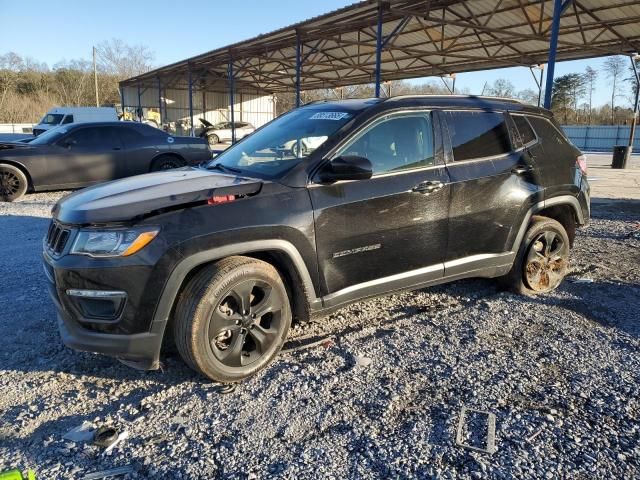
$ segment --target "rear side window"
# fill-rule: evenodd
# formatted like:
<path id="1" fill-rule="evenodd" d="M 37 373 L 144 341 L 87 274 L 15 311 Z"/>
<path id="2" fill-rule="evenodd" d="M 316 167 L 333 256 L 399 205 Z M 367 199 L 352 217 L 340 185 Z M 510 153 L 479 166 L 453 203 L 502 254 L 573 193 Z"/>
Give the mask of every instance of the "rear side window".
<path id="1" fill-rule="evenodd" d="M 512 115 L 512 118 L 517 129 L 519 135 L 522 142 L 522 145 L 526 145 L 536 140 L 535 134 L 531 126 L 527 120 L 527 118 L 521 115 Z"/>
<path id="2" fill-rule="evenodd" d="M 119 127 L 117 129 L 119 134 L 121 138 L 125 143 L 128 146 L 135 144 L 139 142 L 144 138 L 142 134 L 133 128 L 127 127 Z"/>
<path id="3" fill-rule="evenodd" d="M 460 161 L 500 155 L 511 151 L 511 146 L 508 130 L 503 113 L 496 112 L 448 111 L 443 113 L 446 120 L 453 151 L 454 161 Z"/>

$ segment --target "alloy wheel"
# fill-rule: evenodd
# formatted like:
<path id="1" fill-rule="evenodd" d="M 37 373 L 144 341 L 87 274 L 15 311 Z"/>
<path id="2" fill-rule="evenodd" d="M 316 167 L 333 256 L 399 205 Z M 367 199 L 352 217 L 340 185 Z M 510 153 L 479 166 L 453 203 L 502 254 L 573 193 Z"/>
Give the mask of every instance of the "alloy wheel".
<path id="1" fill-rule="evenodd" d="M 6 170 L 0 170 L 0 195 L 6 196 L 10 196 L 14 195 L 20 191 L 21 185 L 20 179 L 14 172 Z"/>
<path id="2" fill-rule="evenodd" d="M 550 230 L 546 230 L 538 235 L 530 244 L 526 260 L 524 276 L 525 281 L 530 289 L 539 292 L 548 291 L 557 287 L 561 282 L 565 276 L 568 264 L 568 257 L 569 249 L 561 235 L 554 231 Z"/>
<path id="3" fill-rule="evenodd" d="M 245 367 L 252 364 L 271 351 L 278 343 L 278 339 L 281 335 L 285 323 L 281 321 L 285 298 L 281 298 L 277 291 L 264 281 L 251 279 L 246 279 L 233 286 L 223 298 L 214 311 L 209 322 L 208 337 L 212 353 L 223 364 L 228 367 Z"/>

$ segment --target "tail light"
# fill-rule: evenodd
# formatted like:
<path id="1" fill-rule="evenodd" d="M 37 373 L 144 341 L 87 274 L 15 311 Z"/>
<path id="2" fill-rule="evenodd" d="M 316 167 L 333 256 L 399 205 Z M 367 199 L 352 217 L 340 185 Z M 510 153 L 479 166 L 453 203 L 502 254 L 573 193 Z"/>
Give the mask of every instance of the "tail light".
<path id="1" fill-rule="evenodd" d="M 587 173 L 587 156 L 583 154 L 580 155 L 576 157 L 576 164 L 585 176 Z"/>

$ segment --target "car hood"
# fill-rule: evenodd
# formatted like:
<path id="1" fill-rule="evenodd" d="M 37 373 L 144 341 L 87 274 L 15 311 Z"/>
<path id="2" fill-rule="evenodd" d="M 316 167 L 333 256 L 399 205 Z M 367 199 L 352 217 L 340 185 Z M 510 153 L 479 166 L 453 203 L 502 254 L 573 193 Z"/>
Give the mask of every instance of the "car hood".
<path id="1" fill-rule="evenodd" d="M 166 210 L 204 203 L 213 196 L 232 195 L 252 195 L 259 192 L 262 186 L 263 180 L 219 173 L 200 168 L 188 168 L 146 174 L 106 183 L 78 191 L 59 201 L 52 209 L 52 217 L 63 223 L 78 225 L 128 222 Z"/>

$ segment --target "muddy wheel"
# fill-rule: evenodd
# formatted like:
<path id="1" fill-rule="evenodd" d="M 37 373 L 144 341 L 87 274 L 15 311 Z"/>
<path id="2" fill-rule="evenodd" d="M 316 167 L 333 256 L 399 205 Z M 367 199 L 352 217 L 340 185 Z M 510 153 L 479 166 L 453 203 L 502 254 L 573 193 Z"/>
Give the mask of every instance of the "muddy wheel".
<path id="1" fill-rule="evenodd" d="M 230 257 L 204 268 L 193 277 L 186 286 L 176 307 L 174 333 L 177 348 L 181 356 L 190 367 L 211 379 L 221 382 L 235 382 L 251 376 L 268 365 L 282 347 L 291 324 L 292 316 L 287 291 L 276 269 L 268 263 L 248 257 Z"/>
<path id="2" fill-rule="evenodd" d="M 11 202 L 23 196 L 26 192 L 28 188 L 28 180 L 24 173 L 19 169 L 11 165 L 2 164 L 0 167 L 0 201 Z"/>
<path id="3" fill-rule="evenodd" d="M 502 279 L 502 283 L 517 293 L 532 295 L 549 292 L 557 288 L 565 277 L 568 269 L 570 245 L 567 233 L 563 226 L 555 220 L 546 217 L 534 216 L 522 242 L 511 271 Z"/>

